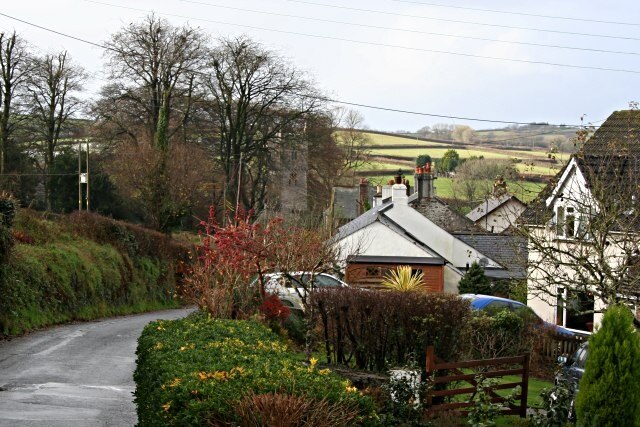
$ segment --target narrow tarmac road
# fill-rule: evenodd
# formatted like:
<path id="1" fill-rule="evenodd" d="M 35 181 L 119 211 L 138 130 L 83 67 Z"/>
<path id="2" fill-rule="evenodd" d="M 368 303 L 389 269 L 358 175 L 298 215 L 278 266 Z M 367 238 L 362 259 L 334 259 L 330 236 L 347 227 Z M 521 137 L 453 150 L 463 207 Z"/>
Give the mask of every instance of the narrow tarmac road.
<path id="1" fill-rule="evenodd" d="M 138 337 L 146 324 L 157 319 L 174 319 L 186 316 L 192 309 L 177 309 L 106 319 L 98 321 L 60 326 L 8 341 L 0 341 L 0 427 L 11 426 L 134 426 L 137 420 L 132 395 L 135 388 L 132 376 L 135 365 L 135 352 Z"/>

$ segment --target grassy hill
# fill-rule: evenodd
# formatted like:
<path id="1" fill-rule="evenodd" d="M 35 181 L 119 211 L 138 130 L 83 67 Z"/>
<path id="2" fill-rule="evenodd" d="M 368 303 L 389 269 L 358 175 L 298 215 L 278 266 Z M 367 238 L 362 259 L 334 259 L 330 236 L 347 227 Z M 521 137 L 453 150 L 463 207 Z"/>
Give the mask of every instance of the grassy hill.
<path id="1" fill-rule="evenodd" d="M 519 181 L 509 183 L 511 191 L 525 202 L 533 199 L 544 186 L 544 178 L 555 176 L 569 158 L 570 154 L 556 154 L 556 159 L 550 159 L 546 149 L 541 148 L 531 149 L 525 146 L 500 146 L 493 144 L 463 144 L 459 142 L 448 142 L 436 139 L 431 140 L 410 135 L 395 135 L 382 132 L 364 132 L 368 139 L 369 162 L 359 167 L 357 172 L 359 176 L 367 177 L 372 184 L 386 184 L 400 168 L 406 176 L 412 176 L 416 157 L 425 153 L 433 159 L 441 158 L 448 149 L 455 149 L 461 158 L 465 159 L 476 156 L 491 159 L 512 160 L 521 176 Z M 436 183 L 437 193 L 442 198 L 456 198 L 451 179 L 440 177 Z M 515 138 L 520 134 L 517 130 L 493 130 L 490 137 L 497 139 Z M 573 128 L 544 136 L 546 138 L 552 138 L 561 135 L 573 133 Z M 480 130 L 479 134 L 488 133 Z"/>

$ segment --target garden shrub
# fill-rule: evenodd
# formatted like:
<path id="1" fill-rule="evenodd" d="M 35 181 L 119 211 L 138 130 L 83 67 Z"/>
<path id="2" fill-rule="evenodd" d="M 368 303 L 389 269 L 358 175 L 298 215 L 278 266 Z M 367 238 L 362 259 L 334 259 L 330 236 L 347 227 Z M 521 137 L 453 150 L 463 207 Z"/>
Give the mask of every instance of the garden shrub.
<path id="1" fill-rule="evenodd" d="M 458 285 L 459 293 L 463 294 L 469 293 L 476 294 L 492 295 L 491 287 L 491 283 L 488 277 L 484 273 L 484 269 L 478 263 L 474 261 L 471 266 L 465 274 L 460 280 Z"/>
<path id="2" fill-rule="evenodd" d="M 590 339 L 584 374 L 579 384 L 579 390 L 575 403 L 578 426 L 640 426 L 640 337 L 633 326 L 633 316 L 629 308 L 623 305 L 615 305 L 608 308 L 603 317 L 601 327 Z"/>
<path id="3" fill-rule="evenodd" d="M 351 288 L 319 290 L 313 293 L 313 302 L 320 316 L 328 362 L 355 366 L 359 369 L 382 371 L 391 366 L 405 365 L 412 359 L 423 362 L 427 345 L 433 345 L 438 356 L 448 361 L 458 360 L 464 352 L 464 343 L 471 314 L 468 301 L 463 300 L 454 295 L 438 294 L 429 294 L 418 292 L 374 291 Z"/>
<path id="4" fill-rule="evenodd" d="M 205 314 L 197 313 L 184 319 L 153 322 L 146 327 L 138 341 L 136 369 L 133 376 L 136 383 L 135 401 L 140 426 L 175 425 L 183 426 L 216 425 L 237 425 L 244 421 L 252 425 L 242 414 L 253 405 L 261 407 L 264 414 L 272 416 L 274 411 L 281 411 L 282 417 L 289 413 L 292 402 L 303 402 L 307 407 L 301 416 L 304 421 L 301 425 L 328 425 L 310 421 L 313 417 L 355 413 L 361 422 L 374 413 L 371 399 L 364 396 L 348 383 L 326 370 L 318 369 L 314 358 L 309 367 L 297 360 L 277 336 L 264 325 L 255 321 L 214 319 Z"/>
<path id="5" fill-rule="evenodd" d="M 534 325 L 526 324 L 520 316 L 512 311 L 504 309 L 490 315 L 483 311 L 474 312 L 470 319 L 469 332 L 467 340 L 469 347 L 469 359 L 479 359 L 513 356 L 532 351 L 538 335 Z"/>

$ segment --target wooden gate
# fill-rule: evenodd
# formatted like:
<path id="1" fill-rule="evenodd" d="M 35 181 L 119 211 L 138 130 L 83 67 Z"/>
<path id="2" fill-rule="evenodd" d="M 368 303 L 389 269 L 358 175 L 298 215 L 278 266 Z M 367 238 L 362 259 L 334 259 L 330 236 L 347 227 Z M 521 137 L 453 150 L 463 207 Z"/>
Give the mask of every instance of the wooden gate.
<path id="1" fill-rule="evenodd" d="M 521 376 L 521 381 L 501 383 L 493 386 L 488 391 L 492 403 L 505 403 L 501 413 L 507 415 L 519 415 L 526 418 L 529 371 L 529 353 L 519 356 L 457 362 L 450 363 L 441 361 L 436 357 L 433 346 L 429 346 L 427 350 L 426 365 L 427 376 L 432 383 L 427 395 L 428 412 L 452 410 L 457 410 L 464 414 L 469 414 L 467 409 L 475 404 L 471 401 L 477 391 L 476 373 L 466 373 L 461 369 L 482 368 L 487 370 L 480 373 L 486 378 L 497 378 L 509 375 Z M 495 391 L 513 389 L 517 386 L 521 386 L 521 393 L 516 398 L 519 404 L 509 403 Z M 473 387 L 461 387 L 457 385 L 453 388 L 438 389 L 434 385 L 441 384 L 449 385 L 457 382 L 466 382 Z M 466 394 L 470 395 L 467 401 L 461 402 L 447 402 L 444 398 Z M 438 376 L 438 372 L 445 375 Z"/>

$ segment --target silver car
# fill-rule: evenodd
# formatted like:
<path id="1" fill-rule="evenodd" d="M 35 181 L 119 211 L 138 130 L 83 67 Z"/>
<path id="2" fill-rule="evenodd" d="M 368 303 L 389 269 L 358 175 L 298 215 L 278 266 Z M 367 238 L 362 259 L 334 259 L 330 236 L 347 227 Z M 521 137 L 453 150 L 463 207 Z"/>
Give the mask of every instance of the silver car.
<path id="1" fill-rule="evenodd" d="M 301 298 L 306 297 L 307 291 L 312 289 L 329 288 L 340 288 L 349 287 L 346 283 L 335 277 L 326 273 L 295 272 L 287 274 L 279 273 L 271 273 L 264 275 L 265 281 L 265 292 L 278 295 L 282 302 L 291 309 L 304 311 L 305 308 Z M 313 282 L 310 287 L 309 281 L 313 275 Z M 258 279 L 253 280 L 253 285 L 257 285 Z"/>

